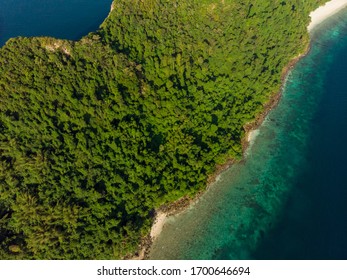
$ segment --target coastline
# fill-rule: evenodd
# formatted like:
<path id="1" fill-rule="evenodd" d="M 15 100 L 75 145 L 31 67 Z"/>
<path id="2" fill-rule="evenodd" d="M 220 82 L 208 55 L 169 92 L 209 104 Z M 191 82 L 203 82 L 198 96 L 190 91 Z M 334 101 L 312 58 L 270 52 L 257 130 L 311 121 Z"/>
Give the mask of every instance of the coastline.
<path id="1" fill-rule="evenodd" d="M 154 220 L 150 232 L 142 241 L 138 251 L 135 256 L 129 258 L 133 260 L 141 260 L 148 259 L 152 245 L 155 240 L 161 233 L 164 227 L 168 217 L 175 215 L 181 214 L 193 204 L 197 202 L 201 196 L 206 192 L 214 182 L 218 181 L 221 173 L 231 167 L 233 163 L 237 162 L 236 160 L 230 159 L 225 164 L 217 166 L 215 172 L 208 177 L 206 189 L 202 190 L 193 198 L 184 197 L 173 203 L 161 207 L 155 211 Z M 310 49 L 311 40 L 306 43 L 306 48 L 304 52 L 298 55 L 291 60 L 283 70 L 281 76 L 281 86 L 279 91 L 271 95 L 268 101 L 264 105 L 263 111 L 251 122 L 244 125 L 245 134 L 242 140 L 241 140 L 243 155 L 256 136 L 256 131 L 261 125 L 270 111 L 276 107 L 280 101 L 285 82 L 290 72 L 297 62 L 307 55 Z M 347 7 L 347 0 L 331 0 L 310 13 L 311 21 L 307 28 L 309 35 L 315 27 L 330 17 Z"/>
<path id="2" fill-rule="evenodd" d="M 162 231 L 168 218 L 174 216 L 181 214 L 199 200 L 199 199 L 214 183 L 218 181 L 222 173 L 231 167 L 236 162 L 244 160 L 245 152 L 253 139 L 252 135 L 261 125 L 270 111 L 276 107 L 281 99 L 281 95 L 285 82 L 287 76 L 296 63 L 308 53 L 310 48 L 309 43 L 307 43 L 307 47 L 303 54 L 300 54 L 291 60 L 283 70 L 281 76 L 281 87 L 279 91 L 274 94 L 269 98 L 268 102 L 264 104 L 264 109 L 255 119 L 255 120 L 249 123 L 244 126 L 245 134 L 241 141 L 243 154 L 243 158 L 241 160 L 229 159 L 224 164 L 216 166 L 216 171 L 208 177 L 207 181 L 206 188 L 200 191 L 192 198 L 185 196 L 172 203 L 164 205 L 155 210 L 154 219 L 150 232 L 147 236 L 143 237 L 139 246 L 139 250 L 133 255 L 124 257 L 125 259 L 136 260 L 145 260 L 149 259 L 150 250 L 154 241 L 158 238 Z"/>
<path id="3" fill-rule="evenodd" d="M 307 28 L 310 33 L 314 28 L 320 24 L 328 18 L 337 13 L 344 8 L 347 7 L 347 0 L 331 0 L 324 5 L 315 10 L 310 13 L 311 21 Z"/>
<path id="4" fill-rule="evenodd" d="M 279 102 L 281 97 L 281 93 L 285 85 L 285 81 L 289 73 L 299 60 L 306 56 L 310 49 L 311 42 L 308 42 L 306 49 L 303 53 L 292 59 L 289 63 L 283 70 L 281 78 L 281 87 L 280 92 L 270 97 L 270 100 L 266 103 L 264 107 L 264 111 L 259 115 L 256 118 L 253 122 L 249 123 L 244 126 L 245 132 L 245 136 L 242 141 L 243 153 L 248 147 L 252 140 L 253 141 L 256 136 L 255 132 L 263 122 L 265 118 L 272 109 L 277 106 Z M 311 21 L 307 27 L 308 33 L 311 34 L 314 28 L 323 22 L 343 9 L 347 7 L 347 0 L 332 0 L 327 2 L 309 14 Z"/>

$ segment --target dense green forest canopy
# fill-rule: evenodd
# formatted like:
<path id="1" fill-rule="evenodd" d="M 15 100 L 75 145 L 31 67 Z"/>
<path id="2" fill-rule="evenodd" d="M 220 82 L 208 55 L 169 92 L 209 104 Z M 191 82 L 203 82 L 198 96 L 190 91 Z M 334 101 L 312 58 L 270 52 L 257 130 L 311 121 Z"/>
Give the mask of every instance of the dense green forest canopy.
<path id="1" fill-rule="evenodd" d="M 208 176 L 214 172 L 216 165 L 224 163 L 228 159 L 242 157 L 241 139 L 244 135 L 244 125 L 253 120 L 262 110 L 269 97 L 279 91 L 282 71 L 291 59 L 303 52 L 308 43 L 307 25 L 309 21 L 308 14 L 326 0 L 259 0 L 253 1 L 221 0 L 118 0 L 113 3 L 113 10 L 98 31 L 90 34 L 77 42 L 47 38 L 18 38 L 9 40 L 0 50 L 0 256 L 7 259 L 107 259 L 120 258 L 137 250 L 141 236 L 147 235 L 153 219 L 153 210 L 161 205 L 175 200 L 185 195 L 192 195 L 205 187 Z"/>

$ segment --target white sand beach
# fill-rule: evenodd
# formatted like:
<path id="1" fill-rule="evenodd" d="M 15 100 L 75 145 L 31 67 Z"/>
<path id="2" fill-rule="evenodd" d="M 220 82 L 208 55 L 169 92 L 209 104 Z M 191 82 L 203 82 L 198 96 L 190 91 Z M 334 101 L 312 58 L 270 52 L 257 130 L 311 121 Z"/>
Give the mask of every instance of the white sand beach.
<path id="1" fill-rule="evenodd" d="M 253 141 L 254 143 L 255 138 L 258 136 L 259 132 L 259 130 L 258 129 L 254 129 L 254 130 L 249 131 L 247 136 L 247 140 L 250 145 Z"/>
<path id="2" fill-rule="evenodd" d="M 314 11 L 310 13 L 311 21 L 308 27 L 308 31 L 310 32 L 316 26 L 334 14 L 335 14 L 345 7 L 347 7 L 347 0 L 334 0 L 327 2 L 325 5 L 320 7 Z"/>
<path id="3" fill-rule="evenodd" d="M 152 239 L 153 240 L 154 240 L 158 237 L 161 232 L 164 225 L 166 221 L 167 214 L 163 212 L 158 212 L 156 216 L 156 218 L 154 223 L 152 226 L 151 230 L 150 235 Z"/>

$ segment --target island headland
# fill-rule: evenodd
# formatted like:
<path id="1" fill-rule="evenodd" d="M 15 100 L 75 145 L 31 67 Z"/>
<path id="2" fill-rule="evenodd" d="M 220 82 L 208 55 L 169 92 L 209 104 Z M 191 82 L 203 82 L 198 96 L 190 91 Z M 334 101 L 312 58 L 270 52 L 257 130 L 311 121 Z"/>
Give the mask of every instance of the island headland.
<path id="1" fill-rule="evenodd" d="M 247 3 L 234 0 L 208 1 L 117 0 L 113 2 L 113 9 L 99 29 L 77 41 L 60 40 L 44 37 L 10 39 L 0 50 L 0 183 L 0 217 L 3 229 L 0 235 L 0 258 L 31 259 L 117 259 L 130 257 L 139 247 L 139 239 L 148 245 L 155 238 L 164 222 L 163 215 L 154 214 L 161 211 L 172 214 L 192 204 L 206 189 L 206 183 L 211 182 L 235 160 L 241 160 L 248 141 L 247 133 L 258 126 L 272 107 L 278 102 L 281 85 L 294 57 L 306 51 L 310 41 L 306 27 L 309 23 L 309 12 L 327 1 L 255 1 Z M 152 227 L 155 216 L 160 222 Z"/>
<path id="2" fill-rule="evenodd" d="M 309 44 L 307 44 L 306 50 L 290 61 L 290 63 L 283 69 L 282 76 L 282 87 L 280 91 L 272 96 L 268 102 L 264 105 L 264 109 L 255 119 L 255 120 L 245 125 L 244 127 L 246 134 L 242 140 L 242 144 L 244 153 L 248 147 L 255 139 L 257 135 L 257 130 L 271 110 L 278 105 L 285 82 L 286 78 L 291 70 L 297 63 L 301 59 L 309 52 Z M 140 251 L 139 257 L 135 257 L 134 259 L 141 259 L 148 258 L 150 251 L 150 246 L 160 234 L 168 217 L 181 214 L 195 203 L 197 203 L 203 192 L 202 192 L 194 198 L 184 203 L 172 204 L 171 207 L 166 207 L 157 210 L 155 219 L 149 236 Z M 310 22 L 306 29 L 310 33 L 320 24 L 343 9 L 347 7 L 347 0 L 331 0 L 310 13 Z M 229 168 L 234 161 L 231 161 L 219 167 L 216 171 L 210 178 L 208 187 L 218 179 L 222 172 Z"/>

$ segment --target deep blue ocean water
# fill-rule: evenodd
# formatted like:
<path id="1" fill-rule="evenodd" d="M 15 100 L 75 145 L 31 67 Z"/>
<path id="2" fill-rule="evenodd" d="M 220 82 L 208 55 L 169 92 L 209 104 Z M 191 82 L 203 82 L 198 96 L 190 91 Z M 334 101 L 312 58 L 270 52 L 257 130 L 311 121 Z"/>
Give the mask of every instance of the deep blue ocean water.
<path id="1" fill-rule="evenodd" d="M 316 28 L 312 35 L 312 43 L 310 53 L 298 63 L 288 76 L 279 105 L 272 111 L 258 130 L 244 161 L 234 165 L 220 176 L 219 180 L 193 205 L 186 211 L 175 217 L 170 217 L 165 225 L 162 233 L 154 243 L 150 258 L 155 259 L 347 259 L 347 10 L 344 10 Z"/>
<path id="2" fill-rule="evenodd" d="M 107 16 L 110 10 L 112 0 L 0 0 L 0 46 L 4 45 L 7 40 L 12 37 L 23 36 L 49 36 L 66 39 L 76 40 L 92 31 L 95 31 Z"/>

